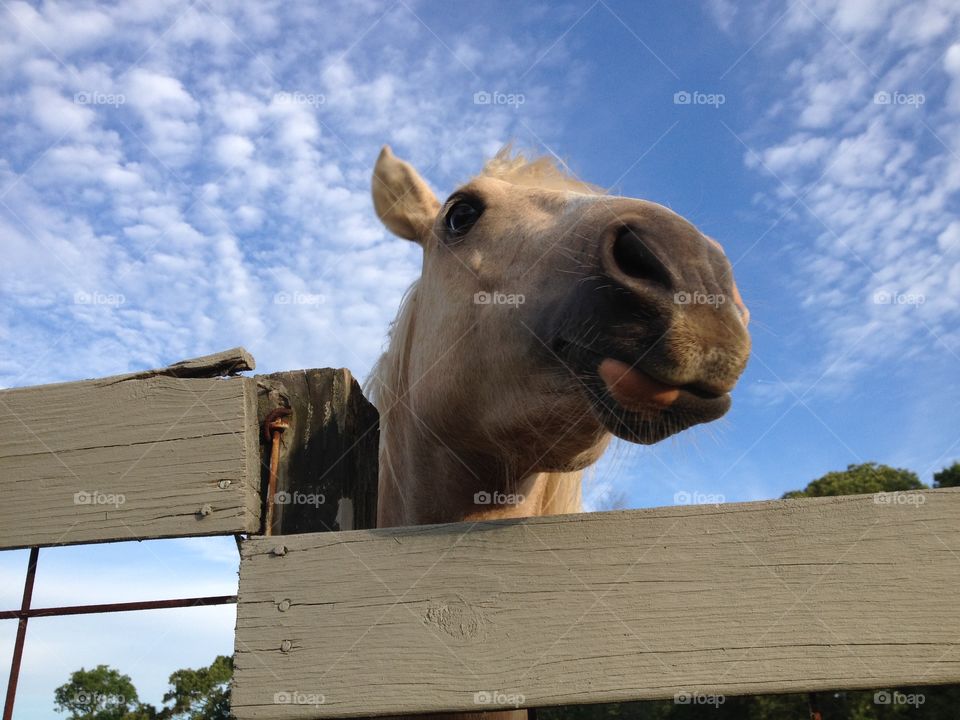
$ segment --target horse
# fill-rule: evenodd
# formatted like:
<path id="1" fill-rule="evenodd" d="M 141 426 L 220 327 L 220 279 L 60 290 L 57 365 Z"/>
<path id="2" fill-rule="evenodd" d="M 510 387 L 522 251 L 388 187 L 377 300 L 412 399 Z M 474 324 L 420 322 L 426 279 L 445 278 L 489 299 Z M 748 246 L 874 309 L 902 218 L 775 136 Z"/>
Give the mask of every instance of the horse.
<path id="1" fill-rule="evenodd" d="M 650 445 L 690 427 L 718 419 L 731 407 L 731 392 L 745 368 L 750 352 L 749 313 L 733 280 L 732 267 L 719 244 L 672 210 L 649 201 L 611 195 L 570 175 L 548 157 L 528 159 L 506 147 L 484 165 L 481 172 L 441 202 L 413 166 L 384 146 L 375 164 L 371 187 L 375 211 L 387 230 L 422 247 L 422 272 L 405 296 L 389 334 L 388 346 L 372 370 L 367 387 L 381 415 L 377 527 L 514 518 L 580 512 L 582 472 L 599 459 L 612 437 Z M 528 713 L 513 710 L 432 717 L 520 720 Z"/>

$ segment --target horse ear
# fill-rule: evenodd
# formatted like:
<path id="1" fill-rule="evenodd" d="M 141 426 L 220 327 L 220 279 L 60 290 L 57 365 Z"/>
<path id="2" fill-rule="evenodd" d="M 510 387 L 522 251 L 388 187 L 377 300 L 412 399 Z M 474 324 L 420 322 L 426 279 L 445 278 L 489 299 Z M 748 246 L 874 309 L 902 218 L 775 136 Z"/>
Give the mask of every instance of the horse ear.
<path id="1" fill-rule="evenodd" d="M 380 219 L 388 229 L 400 237 L 422 243 L 428 233 L 439 210 L 440 203 L 427 184 L 410 164 L 396 157 L 388 146 L 384 146 L 376 163 L 372 179 L 372 193 L 375 209 Z"/>

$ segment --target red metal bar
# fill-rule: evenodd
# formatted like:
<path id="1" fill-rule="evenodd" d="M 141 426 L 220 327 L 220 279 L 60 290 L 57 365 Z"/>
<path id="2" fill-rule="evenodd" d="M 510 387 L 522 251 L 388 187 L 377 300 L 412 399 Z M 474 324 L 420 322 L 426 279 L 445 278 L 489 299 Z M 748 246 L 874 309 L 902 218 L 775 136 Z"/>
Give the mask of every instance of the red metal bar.
<path id="1" fill-rule="evenodd" d="M 12 720 L 13 711 L 29 615 L 39 554 L 39 548 L 31 548 L 25 580 L 17 632 L 14 648 L 3 713 L 3 720 Z"/>
<path id="2" fill-rule="evenodd" d="M 20 619 L 24 625 L 28 618 L 132 611 L 141 610 L 216 605 L 237 603 L 237 595 L 225 595 L 175 599 L 85 605 L 30 609 L 29 607 L 16 611 L 0 611 L 0 620 L 7 619 Z"/>

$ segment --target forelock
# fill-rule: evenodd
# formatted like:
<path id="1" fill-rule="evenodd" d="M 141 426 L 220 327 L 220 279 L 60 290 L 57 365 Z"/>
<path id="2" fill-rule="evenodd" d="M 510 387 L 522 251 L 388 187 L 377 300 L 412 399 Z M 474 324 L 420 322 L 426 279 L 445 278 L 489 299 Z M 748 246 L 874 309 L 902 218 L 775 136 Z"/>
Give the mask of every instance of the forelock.
<path id="1" fill-rule="evenodd" d="M 594 195 L 604 195 L 606 191 L 597 186 L 581 181 L 559 166 L 551 156 L 542 156 L 529 159 L 520 152 L 514 153 L 510 145 L 506 145 L 494 157 L 487 161 L 478 177 L 490 177 L 513 184 L 535 188 L 560 191 L 570 191 Z"/>

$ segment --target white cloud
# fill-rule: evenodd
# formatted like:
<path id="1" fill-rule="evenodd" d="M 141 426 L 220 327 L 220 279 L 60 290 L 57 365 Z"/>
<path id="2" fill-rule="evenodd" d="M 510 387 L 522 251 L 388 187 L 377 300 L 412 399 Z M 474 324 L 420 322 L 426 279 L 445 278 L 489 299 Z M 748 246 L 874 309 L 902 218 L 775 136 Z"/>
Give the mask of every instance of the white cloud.
<path id="1" fill-rule="evenodd" d="M 947 255 L 954 255 L 960 252 L 960 221 L 954 220 L 937 238 L 940 249 Z"/>
<path id="2" fill-rule="evenodd" d="M 8 262 L 1 266 L 14 307 L 45 307 L 60 318 L 52 326 L 19 326 L 15 334 L 0 315 L 0 333 L 17 340 L 3 369 L 6 384 L 98 375 L 157 364 L 246 343 L 264 369 L 346 364 L 361 376 L 377 357 L 401 295 L 420 269 L 417 247 L 388 236 L 370 210 L 369 175 L 380 145 L 387 141 L 415 162 L 441 193 L 480 167 L 482 158 L 509 136 L 519 116 L 513 109 L 475 106 L 474 90 L 508 87 L 517 67 L 529 67 L 542 49 L 538 43 L 485 34 L 457 43 L 459 61 L 402 5 L 389 10 L 378 3 L 345 3 L 320 9 L 266 3 L 250 6 L 131 3 L 109 8 L 47 4 L 39 9 L 14 3 L 0 36 L 0 54 L 16 59 L 28 82 L 24 90 L 0 68 L 0 76 L 27 99 L 11 111 L 28 115 L 15 125 L 14 168 L 0 161 L 1 231 Z M 71 298 L 79 290 L 121 293 L 127 302 L 114 308 L 76 306 Z M 275 306 L 274 294 L 291 289 L 330 297 L 323 306 Z M 72 370 L 43 364 L 58 341 L 72 348 Z M 116 105 L 74 102 L 77 92 L 123 97 Z M 63 36 L 56 58 L 34 36 Z M 529 78 L 521 90 L 536 98 L 537 87 Z M 565 55 L 558 47 L 543 66 Z M 91 53 L 109 41 L 110 53 Z"/>
<path id="3" fill-rule="evenodd" d="M 198 104 L 177 78 L 142 68 L 135 68 L 129 74 L 125 87 L 129 102 L 148 119 L 155 113 L 162 116 L 185 117 L 193 117 L 198 109 Z"/>
<path id="4" fill-rule="evenodd" d="M 748 166 L 775 174 L 783 212 L 792 206 L 792 223 L 810 229 L 810 240 L 792 252 L 797 293 L 821 333 L 824 349 L 820 365 L 805 370 L 812 380 L 827 372 L 820 389 L 834 393 L 880 358 L 904 358 L 933 343 L 959 353 L 958 298 L 950 292 L 960 271 L 960 259 L 955 251 L 960 164 L 957 148 L 944 148 L 960 126 L 960 50 L 943 42 L 949 28 L 960 29 L 960 7 L 932 0 L 912 4 L 908 14 L 891 3 L 855 2 L 837 4 L 824 1 L 794 4 L 782 24 L 772 29 L 769 43 L 757 49 L 775 63 L 791 59 L 787 77 L 788 101 L 775 106 L 752 130 L 756 139 L 745 159 Z M 877 293 L 924 296 L 923 303 L 876 302 Z M 782 12 L 782 3 L 770 3 L 757 13 L 770 20 Z M 912 21 L 915 31 L 904 32 L 903 22 Z"/>
<path id="5" fill-rule="evenodd" d="M 89 108 L 79 105 L 71 99 L 63 97 L 58 91 L 48 87 L 40 87 L 32 88 L 31 95 L 32 115 L 35 122 L 52 136 L 54 140 L 67 135 L 82 134 L 93 122 L 94 114 Z"/>
<path id="6" fill-rule="evenodd" d="M 950 105 L 953 112 L 960 114 L 960 42 L 950 46 L 944 56 L 943 63 L 943 67 L 950 77 L 951 83 L 948 97 L 950 101 Z"/>
<path id="7" fill-rule="evenodd" d="M 894 134 L 883 120 L 876 122 L 862 132 L 842 139 L 836 146 L 832 155 L 827 160 L 826 178 L 848 188 L 880 188 L 900 185 L 901 178 L 899 174 L 905 164 L 916 153 L 913 144 Z"/>
<path id="8" fill-rule="evenodd" d="M 224 166 L 228 168 L 238 165 L 245 165 L 253 154 L 255 149 L 254 145 L 248 138 L 241 135 L 232 134 L 222 136 L 217 139 L 214 151 L 217 160 Z"/>
<path id="9" fill-rule="evenodd" d="M 842 33 L 850 33 L 858 35 L 872 31 L 882 27 L 886 24 L 887 18 L 894 4 L 892 0 L 846 0 L 835 5 L 832 18 L 828 15 L 829 23 Z M 830 7 L 824 3 L 816 3 L 824 9 Z"/>
<path id="10" fill-rule="evenodd" d="M 944 69 L 953 76 L 956 77 L 960 76 L 960 43 L 957 43 L 950 46 L 946 53 L 944 55 Z"/>
<path id="11" fill-rule="evenodd" d="M 853 89 L 848 78 L 843 78 L 831 80 L 813 80 L 809 79 L 805 89 L 807 102 L 799 117 L 801 125 L 807 127 L 827 127 L 836 121 L 839 113 L 843 112 L 845 106 L 849 104 Z"/>
<path id="12" fill-rule="evenodd" d="M 115 27 L 111 17 L 103 11 L 96 9 L 74 7 L 72 3 L 50 2 L 45 5 L 42 12 L 35 9 L 25 2 L 12 2 L 5 8 L 12 21 L 11 29 L 16 33 L 21 44 L 31 49 L 40 48 L 56 54 L 68 55 L 109 38 Z"/>
<path id="13" fill-rule="evenodd" d="M 261 119 L 266 107 L 264 103 L 244 92 L 226 90 L 216 94 L 212 99 L 213 109 L 212 115 L 220 120 L 226 129 L 232 132 L 243 134 L 250 134 L 256 132 L 261 125 Z"/>
<path id="14" fill-rule="evenodd" d="M 200 106 L 176 77 L 140 68 L 130 71 L 124 86 L 126 105 L 139 116 L 145 129 L 145 136 L 137 139 L 147 143 L 149 149 L 161 162 L 175 167 L 185 164 L 195 155 L 200 139 L 201 131 L 195 120 Z"/>
<path id="15" fill-rule="evenodd" d="M 813 165 L 818 165 L 833 146 L 833 141 L 829 138 L 804 135 L 795 135 L 782 144 L 766 149 L 763 155 L 763 162 L 770 170 L 778 175 L 788 170 L 798 170 Z M 746 159 L 749 166 L 756 166 L 753 154 L 747 154 Z"/>
<path id="16" fill-rule="evenodd" d="M 75 183 L 80 185 L 102 183 L 116 190 L 125 191 L 132 191 L 143 186 L 143 179 L 139 173 L 139 167 L 137 163 L 124 164 L 120 153 L 117 149 L 88 144 L 65 145 L 61 144 L 51 149 L 42 161 L 42 170 L 50 173 L 51 178 L 62 183 Z"/>
<path id="17" fill-rule="evenodd" d="M 736 4 L 731 0 L 708 0 L 706 4 L 707 10 L 721 29 L 726 32 L 732 31 L 737 9 Z"/>
<path id="18" fill-rule="evenodd" d="M 947 2 L 938 3 L 929 2 L 925 3 L 908 3 L 897 9 L 889 23 L 890 38 L 900 45 L 907 45 L 920 44 L 932 41 L 949 31 L 954 19 L 953 10 Z"/>

